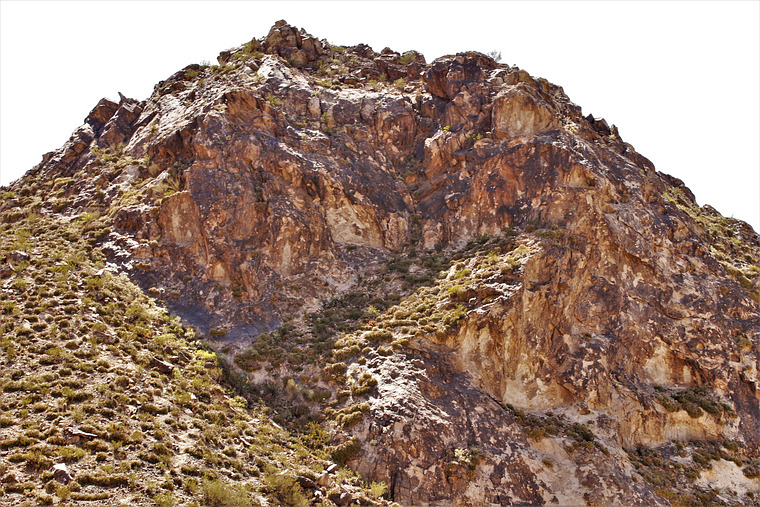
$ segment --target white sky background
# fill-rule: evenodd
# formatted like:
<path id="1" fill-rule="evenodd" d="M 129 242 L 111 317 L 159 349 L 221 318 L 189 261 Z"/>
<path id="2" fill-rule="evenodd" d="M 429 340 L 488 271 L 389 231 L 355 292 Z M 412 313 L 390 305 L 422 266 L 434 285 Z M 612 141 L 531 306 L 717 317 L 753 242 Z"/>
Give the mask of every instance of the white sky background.
<path id="1" fill-rule="evenodd" d="M 515 65 L 563 87 L 570 99 L 588 112 L 618 126 L 622 138 L 655 163 L 656 169 L 682 178 L 701 204 L 711 204 L 724 215 L 744 219 L 760 232 L 760 2 L 755 0 L 732 2 L 656 2 L 650 1 L 426 2 L 270 2 L 26 1 L 0 0 L 0 184 L 7 184 L 41 161 L 42 154 L 61 146 L 102 96 L 118 99 L 117 90 L 140 101 L 149 97 L 155 84 L 191 62 L 214 61 L 220 51 L 266 35 L 273 22 L 282 19 L 334 44 L 353 45 L 364 41 L 378 52 L 387 46 L 399 52 L 411 49 L 421 51 L 429 62 L 440 56 L 468 50 L 502 51 L 502 63 Z"/>

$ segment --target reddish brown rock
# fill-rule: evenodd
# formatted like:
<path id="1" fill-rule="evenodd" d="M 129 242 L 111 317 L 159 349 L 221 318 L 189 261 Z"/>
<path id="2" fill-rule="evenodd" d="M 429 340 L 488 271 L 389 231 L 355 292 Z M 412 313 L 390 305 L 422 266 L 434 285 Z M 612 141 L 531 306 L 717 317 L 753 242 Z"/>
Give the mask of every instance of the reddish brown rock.
<path id="1" fill-rule="evenodd" d="M 11 276 L 15 273 L 15 271 L 11 264 L 7 263 L 6 263 L 1 266 L 0 267 L 0 278 L 7 278 Z"/>
<path id="2" fill-rule="evenodd" d="M 112 262 L 158 294 L 177 294 L 167 305 L 205 333 L 234 343 L 277 328 L 287 316 L 302 316 L 361 284 L 359 277 L 377 274 L 391 254 L 401 259 L 437 248 L 450 254 L 471 241 L 498 237 L 525 249 L 522 259 L 493 274 L 466 256 L 458 260 L 475 278 L 435 303 L 462 309 L 461 321 L 441 332 L 405 323 L 390 328 L 395 347 L 362 346 L 340 359 L 349 373 L 365 371 L 379 382 L 365 397 L 371 409 L 346 432 L 359 436 L 362 446 L 348 462 L 369 480 L 385 480 L 393 501 L 437 505 L 532 504 L 666 504 L 632 464 L 637 447 L 661 447 L 671 441 L 736 441 L 754 458 L 760 445 L 758 355 L 760 335 L 760 237 L 746 225 L 699 206 L 682 181 L 659 173 L 603 119 L 587 116 L 557 86 L 473 51 L 442 57 L 427 65 L 419 54 L 331 46 L 281 21 L 264 38 L 222 53 L 219 69 L 191 66 L 162 81 L 146 101 L 100 102 L 73 138 L 35 169 L 47 178 L 78 175 L 68 192 L 82 212 L 101 188 L 103 203 L 119 203 L 110 233 L 100 242 Z M 667 396 L 710 388 L 703 404 L 712 415 L 667 404 Z M 542 434 L 532 422 L 560 419 L 563 433 Z M 115 151 L 124 142 L 118 163 L 108 163 L 96 146 Z M 494 250 L 492 262 L 502 262 L 509 253 Z"/>
<path id="3" fill-rule="evenodd" d="M 485 80 L 488 71 L 496 67 L 496 63 L 490 57 L 476 52 L 469 52 L 451 56 L 442 57 L 433 62 L 425 76 L 425 83 L 429 92 L 435 96 L 445 99 L 452 100 L 469 84 Z"/>
<path id="4" fill-rule="evenodd" d="M 164 374 L 171 375 L 175 368 L 175 366 L 167 362 L 155 357 L 152 357 L 150 365 L 159 371 Z"/>

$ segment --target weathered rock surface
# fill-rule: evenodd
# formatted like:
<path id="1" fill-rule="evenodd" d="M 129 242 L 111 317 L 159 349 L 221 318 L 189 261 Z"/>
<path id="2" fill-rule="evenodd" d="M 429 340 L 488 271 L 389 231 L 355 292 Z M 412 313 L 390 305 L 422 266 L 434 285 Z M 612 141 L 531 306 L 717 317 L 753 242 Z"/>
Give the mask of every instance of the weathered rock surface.
<path id="1" fill-rule="evenodd" d="M 222 53 L 215 68 L 190 66 L 158 84 L 148 100 L 101 101 L 62 149 L 47 155 L 35 170 L 50 179 L 72 177 L 78 181 L 58 203 L 60 211 L 79 212 L 95 201 L 118 205 L 113 230 L 101 241 L 114 263 L 146 287 L 164 295 L 170 307 L 202 331 L 244 341 L 278 327 L 285 317 L 318 309 L 324 300 L 362 284 L 358 277 L 374 271 L 394 252 L 457 248 L 479 237 L 513 233 L 530 250 L 514 273 L 468 282 L 461 304 L 467 315 L 446 333 L 408 332 L 412 340 L 388 353 L 346 356 L 349 372 L 365 371 L 379 380 L 362 422 L 345 431 L 359 436 L 363 448 L 348 463 L 368 479 L 387 481 L 390 497 L 402 503 L 434 505 L 575 504 L 667 504 L 639 474 L 625 450 L 663 446 L 672 441 L 737 441 L 752 460 L 760 449 L 759 359 L 760 331 L 760 237 L 746 225 L 699 206 L 681 181 L 660 173 L 602 119 L 584 116 L 559 87 L 475 52 L 442 57 L 428 65 L 418 53 L 375 52 L 366 46 L 336 48 L 280 21 L 265 38 Z M 556 422 L 559 434 L 526 435 L 527 414 Z M 582 422 L 595 437 L 572 439 Z M 697 388 L 701 398 L 678 399 Z"/>
<path id="2" fill-rule="evenodd" d="M 73 478 L 69 471 L 65 463 L 60 463 L 53 466 L 52 471 L 52 475 L 55 480 L 64 484 L 67 484 L 73 480 Z"/>

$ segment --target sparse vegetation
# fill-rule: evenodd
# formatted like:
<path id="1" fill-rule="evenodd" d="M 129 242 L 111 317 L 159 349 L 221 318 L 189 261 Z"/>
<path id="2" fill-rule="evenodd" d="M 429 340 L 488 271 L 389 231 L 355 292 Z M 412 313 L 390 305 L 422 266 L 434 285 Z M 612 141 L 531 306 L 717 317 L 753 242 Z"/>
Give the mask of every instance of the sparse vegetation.
<path id="1" fill-rule="evenodd" d="M 716 498 L 714 491 L 702 489 L 694 483 L 704 471 L 710 470 L 714 461 L 725 460 L 731 462 L 741 469 L 745 476 L 749 478 L 753 475 L 753 461 L 747 461 L 742 449 L 733 441 L 674 441 L 656 448 L 639 448 L 628 451 L 628 456 L 637 472 L 647 482 L 653 486 L 656 493 L 669 500 L 675 505 L 713 505 Z"/>
<path id="2" fill-rule="evenodd" d="M 725 418 L 732 419 L 736 417 L 736 413 L 730 405 L 718 401 L 709 393 L 709 386 L 705 385 L 679 391 L 660 392 L 656 396 L 657 401 L 669 412 L 676 412 L 680 410 L 684 410 L 693 418 L 701 417 L 706 412 L 718 420 Z"/>
<path id="3" fill-rule="evenodd" d="M 621 355 L 599 347 L 628 339 L 630 329 L 604 327 L 595 305 L 569 307 L 576 315 L 562 315 L 552 303 L 568 295 L 579 301 L 588 296 L 557 276 L 546 282 L 531 278 L 547 253 L 595 278 L 572 237 L 579 229 L 557 225 L 572 215 L 569 198 L 591 189 L 568 183 L 559 194 L 531 194 L 521 180 L 542 164 L 510 158 L 528 138 L 490 139 L 491 104 L 482 101 L 473 115 L 464 110 L 503 81 L 533 86 L 543 102 L 562 90 L 492 62 L 481 86 L 470 86 L 447 106 L 432 86 L 421 86 L 422 55 L 325 44 L 303 36 L 297 48 L 274 47 L 255 40 L 220 55 L 220 65 L 191 65 L 161 83 L 131 125 L 99 119 L 66 146 L 76 149 L 45 155 L 65 161 L 52 169 L 44 164 L 1 192 L 0 211 L 0 393 L 0 495 L 12 505 L 88 502 L 145 505 L 387 505 L 401 483 L 365 482 L 347 467 L 366 452 L 370 457 L 387 431 L 411 431 L 385 412 L 407 386 L 420 387 L 424 399 L 449 401 L 444 382 L 454 382 L 460 373 L 431 360 L 476 335 L 481 340 L 465 363 L 490 346 L 482 331 L 508 334 L 521 310 L 514 300 L 545 301 L 552 329 L 514 326 L 522 341 L 550 339 L 552 350 L 590 371 L 604 363 L 578 359 L 586 353 L 620 364 Z M 618 392 L 598 388 L 596 405 L 579 406 L 575 384 L 547 383 L 545 393 L 566 388 L 560 414 L 503 405 L 502 421 L 519 444 L 533 447 L 529 469 L 558 475 L 567 463 L 625 462 L 608 417 L 599 408 L 611 396 L 627 396 L 643 384 L 615 369 Z M 675 442 L 652 449 L 628 450 L 637 475 L 676 506 L 723 502 L 720 491 L 699 491 L 694 481 L 718 459 L 733 462 L 749 480 L 760 478 L 760 463 L 743 441 Z M 760 255 L 742 225 L 698 206 L 676 187 L 665 196 L 674 206 L 657 202 L 662 220 L 682 221 L 687 213 L 710 241 L 709 252 L 738 283 L 721 282 L 716 295 L 759 298 Z M 742 433 L 747 421 L 696 371 L 697 387 L 642 388 L 643 405 L 655 417 L 723 427 Z M 356 210 L 375 197 L 363 189 L 376 184 L 405 188 L 403 200 L 383 226 L 395 249 L 366 242 L 366 229 L 340 240 L 331 218 L 316 209 L 328 193 L 339 210 L 343 191 Z M 462 229 L 439 228 L 430 218 L 453 212 L 470 183 L 492 188 L 513 185 L 514 205 L 492 208 L 499 217 L 525 212 L 530 221 L 454 244 L 462 235 L 491 229 L 495 222 L 462 223 Z M 453 490 L 491 469 L 494 447 L 475 436 L 438 446 L 435 458 Z M 242 166 L 209 179 L 241 213 L 186 207 L 187 198 L 205 192 L 202 172 L 216 170 L 211 146 L 237 147 L 238 141 L 250 149 Z M 727 334 L 729 361 L 743 384 L 727 382 L 720 389 L 754 386 L 757 335 L 738 325 Z M 542 131 L 537 148 L 557 149 L 573 135 L 574 164 L 597 164 L 574 109 L 562 106 L 564 130 Z M 238 238 L 172 231 L 163 212 L 174 207 L 207 223 L 239 220 L 254 225 Z M 286 220 L 268 237 L 259 220 L 275 223 L 284 208 L 294 221 L 313 213 L 321 225 L 290 244 L 294 262 L 335 260 L 335 266 L 289 270 L 281 240 L 294 230 Z M 587 204 L 617 209 L 616 187 L 628 186 L 622 202 L 649 187 L 623 179 L 596 185 L 611 194 Z M 200 332 L 166 310 L 184 305 L 206 305 L 221 315 L 199 320 Z M 498 149 L 513 172 L 507 185 L 488 174 L 480 153 Z M 438 171 L 422 138 L 428 134 L 456 149 Z M 617 309 L 616 297 L 641 280 L 636 273 L 626 279 L 600 276 L 598 286 L 618 284 L 604 300 Z M 302 155 L 320 152 L 307 178 L 293 170 Z M 217 240 L 244 243 L 240 257 L 219 255 Z M 260 165 L 280 150 L 292 159 L 272 172 Z M 609 265 L 638 268 L 638 260 L 611 257 Z M 378 170 L 368 179 L 354 177 L 365 162 Z M 55 464 L 65 464 L 73 477 L 54 478 Z M 620 146 L 614 156 L 623 167 L 631 154 Z M 695 297 L 688 282 L 674 298 Z M 706 257 L 685 245 L 695 266 Z M 511 359 L 518 345 L 492 352 Z M 745 396 L 738 388 L 733 402 L 744 411 Z M 255 181 L 245 192 L 235 192 L 237 181 Z M 544 214 L 542 198 L 561 196 Z M 683 350 L 691 346 L 692 330 L 683 330 Z M 745 323 L 750 312 L 742 310 L 728 317 Z M 333 234 L 329 250 L 311 247 Z M 430 208 L 439 193 L 447 210 Z M 559 170 L 546 166 L 547 186 Z M 492 392 L 473 382 L 477 397 Z M 358 107 L 351 101 L 362 92 L 368 98 Z M 460 176 L 452 194 L 442 187 Z M 353 269 L 338 277 L 334 272 L 347 264 Z M 418 413 L 435 413 L 435 401 Z M 379 138 L 395 149 L 377 149 Z M 282 270 L 272 266 L 282 252 Z M 207 139 L 193 130 L 208 127 Z M 407 410 L 416 417 L 413 396 Z M 183 113 L 161 116 L 175 107 Z M 683 263 L 684 279 L 693 267 Z"/>
<path id="4" fill-rule="evenodd" d="M 413 51 L 408 51 L 403 53 L 401 57 L 399 59 L 399 63 L 403 65 L 408 65 L 412 63 L 416 60 L 416 53 Z"/>
<path id="5" fill-rule="evenodd" d="M 701 208 L 696 203 L 689 199 L 681 188 L 671 187 L 665 195 L 666 199 L 693 219 L 703 230 L 710 244 L 709 252 L 742 287 L 750 292 L 750 296 L 760 303 L 760 291 L 752 289 L 754 281 L 760 274 L 760 255 L 755 247 L 754 249 L 746 237 L 748 233 L 738 220 L 721 216 L 708 207 Z"/>
<path id="6" fill-rule="evenodd" d="M 264 497 L 296 502 L 298 495 L 278 482 L 263 480 L 281 473 L 326 463 L 325 442 L 316 443 L 270 426 L 264 413 L 248 414 L 246 401 L 236 398 L 225 384 L 224 362 L 203 346 L 193 330 L 184 326 L 124 276 L 105 271 L 105 255 L 97 248 L 115 213 L 104 200 L 100 208 L 70 209 L 70 215 L 28 213 L 20 217 L 13 215 L 17 227 L 0 229 L 0 257 L 21 248 L 31 256 L 29 262 L 17 265 L 14 280 L 3 289 L 0 323 L 3 371 L 0 380 L 3 402 L 0 426 L 6 432 L 0 442 L 0 456 L 20 482 L 3 485 L 4 495 L 15 500 L 31 491 L 37 503 L 48 505 L 59 500 L 96 501 L 129 496 L 134 501 L 160 505 L 200 502 L 206 505 L 258 505 Z M 53 187 L 64 196 L 76 181 L 59 178 L 47 186 L 29 178 L 27 196 L 42 207 L 41 193 Z M 76 481 L 47 487 L 51 466 L 62 462 L 75 471 Z M 282 391 L 295 399 L 314 402 L 324 398 L 325 392 L 286 383 Z M 97 154 L 105 172 L 122 165 L 120 152 L 107 149 Z M 371 391 L 373 379 L 364 377 L 354 386 L 357 394 Z M 159 370 L 154 360 L 176 365 L 170 375 Z M 3 210 L 1 217 L 5 222 L 13 211 Z M 162 479 L 167 473 L 177 479 L 167 482 Z M 350 446 L 337 454 L 348 455 Z M 192 484 L 192 477 L 204 477 Z"/>

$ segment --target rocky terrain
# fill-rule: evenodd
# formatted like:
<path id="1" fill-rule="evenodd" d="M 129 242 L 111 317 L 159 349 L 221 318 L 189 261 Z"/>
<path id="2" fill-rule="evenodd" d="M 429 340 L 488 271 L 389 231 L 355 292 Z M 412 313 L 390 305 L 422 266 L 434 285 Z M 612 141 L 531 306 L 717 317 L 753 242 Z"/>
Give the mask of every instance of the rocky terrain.
<path id="1" fill-rule="evenodd" d="M 91 501 L 138 504 L 263 505 L 398 503 L 404 505 L 743 505 L 760 503 L 760 408 L 758 369 L 760 338 L 760 237 L 746 224 L 699 205 L 682 181 L 659 172 L 603 119 L 583 114 L 558 86 L 473 51 L 426 61 L 420 53 L 336 46 L 280 21 L 265 36 L 219 54 L 218 65 L 190 65 L 158 84 L 148 100 L 101 100 L 66 144 L 2 192 L 0 241 L 3 353 L 0 488 L 10 504 Z M 64 463 L 68 478 L 52 468 Z"/>

